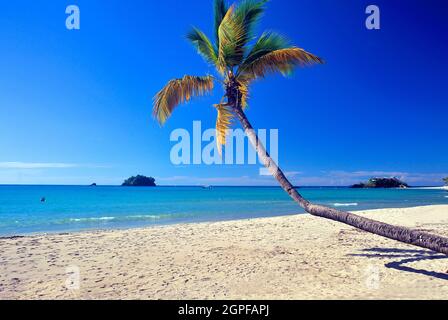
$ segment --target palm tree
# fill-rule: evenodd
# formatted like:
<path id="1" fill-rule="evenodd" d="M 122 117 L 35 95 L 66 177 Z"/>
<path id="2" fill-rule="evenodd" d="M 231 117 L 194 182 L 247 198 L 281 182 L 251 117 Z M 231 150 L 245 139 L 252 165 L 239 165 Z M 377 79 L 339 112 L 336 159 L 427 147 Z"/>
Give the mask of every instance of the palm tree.
<path id="1" fill-rule="evenodd" d="M 222 83 L 225 93 L 220 103 L 213 106 L 217 109 L 216 136 L 219 153 L 226 140 L 226 133 L 235 117 L 239 120 L 260 159 L 290 197 L 310 214 L 344 223 L 362 230 L 382 236 L 442 253 L 448 254 L 448 238 L 438 236 L 423 232 L 379 222 L 350 213 L 311 203 L 300 195 L 268 153 L 256 134 L 244 111 L 247 106 L 249 87 L 252 82 L 274 73 L 289 74 L 294 68 L 324 63 L 319 57 L 291 44 L 282 36 L 274 32 L 264 32 L 255 42 L 254 35 L 254 26 L 264 11 L 265 0 L 244 0 L 237 5 L 226 6 L 225 0 L 214 0 L 214 32 L 215 42 L 211 41 L 201 30 L 194 28 L 188 33 L 187 37 L 207 63 L 216 67 L 218 78 L 211 75 L 201 76 L 187 76 L 172 80 L 155 96 L 153 114 L 162 126 L 178 105 L 198 96 L 211 92 L 216 81 Z"/>

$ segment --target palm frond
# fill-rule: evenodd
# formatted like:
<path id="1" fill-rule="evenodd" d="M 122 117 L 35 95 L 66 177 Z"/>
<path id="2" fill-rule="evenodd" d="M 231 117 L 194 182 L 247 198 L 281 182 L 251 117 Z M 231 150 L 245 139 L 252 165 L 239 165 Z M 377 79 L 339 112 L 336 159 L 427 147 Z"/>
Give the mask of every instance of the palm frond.
<path id="1" fill-rule="evenodd" d="M 216 139 L 218 151 L 221 156 L 222 154 L 222 146 L 226 144 L 226 139 L 229 128 L 230 129 L 234 115 L 232 111 L 231 107 L 221 103 L 221 104 L 214 105 L 217 110 L 216 133 Z"/>
<path id="2" fill-rule="evenodd" d="M 234 19 L 239 23 L 244 30 L 245 37 L 241 40 L 240 45 L 244 47 L 251 40 L 254 35 L 254 30 L 257 22 L 264 12 L 265 8 L 264 6 L 269 0 L 243 0 L 238 6 L 235 10 L 235 15 Z"/>
<path id="3" fill-rule="evenodd" d="M 264 32 L 259 38 L 250 51 L 247 56 L 239 67 L 239 70 L 242 70 L 249 65 L 259 58 L 265 55 L 274 51 L 291 47 L 290 42 L 283 36 L 274 32 Z"/>
<path id="4" fill-rule="evenodd" d="M 201 56 L 209 63 L 216 65 L 218 58 L 218 54 L 217 49 L 212 43 L 206 35 L 200 30 L 194 27 L 187 35 L 187 39 L 195 46 Z"/>
<path id="5" fill-rule="evenodd" d="M 245 0 L 237 6 L 233 5 L 229 8 L 218 29 L 218 69 L 222 74 L 226 68 L 232 68 L 241 64 L 244 58 L 246 51 L 246 47 L 248 43 L 252 38 L 254 28 L 255 24 L 264 11 L 264 5 L 268 0 Z"/>
<path id="6" fill-rule="evenodd" d="M 215 40 L 218 47 L 219 43 L 219 38 L 218 31 L 222 21 L 228 10 L 228 7 L 225 0 L 215 0 L 214 3 L 214 20 Z"/>
<path id="7" fill-rule="evenodd" d="M 219 41 L 218 54 L 218 70 L 222 75 L 227 68 L 238 64 L 244 55 L 243 47 L 242 49 L 239 45 L 241 40 L 244 36 L 244 31 L 234 18 L 234 13 L 235 5 L 232 5 L 228 10 L 222 21 L 220 26 L 218 30 Z"/>
<path id="8" fill-rule="evenodd" d="M 241 101 L 241 106 L 244 110 L 248 105 L 249 91 L 249 83 L 248 81 L 240 80 L 238 82 L 238 88 L 239 92 L 241 95 L 240 99 Z"/>
<path id="9" fill-rule="evenodd" d="M 154 98 L 153 114 L 160 124 L 164 124 L 172 113 L 175 107 L 182 103 L 187 102 L 193 97 L 200 96 L 212 91 L 214 86 L 214 78 L 211 76 L 205 76 L 201 77 L 195 76 L 184 76 L 183 78 L 171 80 L 163 89 L 158 92 Z"/>
<path id="10" fill-rule="evenodd" d="M 241 81 L 251 81 L 258 78 L 262 78 L 271 73 L 280 73 L 284 75 L 287 75 L 291 73 L 296 66 L 304 66 L 316 64 L 322 64 L 324 63 L 322 59 L 298 47 L 289 47 L 268 52 L 264 54 L 261 54 L 256 58 L 243 64 L 238 72 L 237 79 Z"/>

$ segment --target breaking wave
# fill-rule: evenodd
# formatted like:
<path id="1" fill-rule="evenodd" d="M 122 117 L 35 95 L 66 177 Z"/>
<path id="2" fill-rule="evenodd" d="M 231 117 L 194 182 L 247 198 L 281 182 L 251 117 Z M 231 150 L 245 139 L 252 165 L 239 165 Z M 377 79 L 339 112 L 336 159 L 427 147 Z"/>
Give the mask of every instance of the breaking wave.
<path id="1" fill-rule="evenodd" d="M 336 207 L 343 207 L 358 206 L 358 203 L 334 203 L 333 205 Z"/>
<path id="2" fill-rule="evenodd" d="M 129 215 L 131 216 L 113 217 L 107 217 L 109 216 L 101 217 L 97 217 L 75 218 L 71 218 L 66 221 L 74 223 L 96 222 L 117 221 L 125 221 L 146 220 L 154 220 L 162 218 L 167 216 L 169 215 Z"/>

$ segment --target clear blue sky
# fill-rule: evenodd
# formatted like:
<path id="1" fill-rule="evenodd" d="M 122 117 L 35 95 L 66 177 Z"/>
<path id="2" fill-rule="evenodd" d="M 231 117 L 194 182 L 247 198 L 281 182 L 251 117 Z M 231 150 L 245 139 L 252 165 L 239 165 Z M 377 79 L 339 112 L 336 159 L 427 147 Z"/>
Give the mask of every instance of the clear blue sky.
<path id="1" fill-rule="evenodd" d="M 178 109 L 165 127 L 160 128 L 151 117 L 152 97 L 169 79 L 187 74 L 202 75 L 213 71 L 196 53 L 184 37 L 190 26 L 195 25 L 212 34 L 212 3 L 206 0 L 118 1 L 73 0 L 69 1 L 2 1 L 0 18 L 0 183 L 13 184 L 117 184 L 127 177 L 138 173 L 155 176 L 159 184 L 270 185 L 275 183 L 272 179 L 258 176 L 259 166 L 173 166 L 170 161 L 170 132 L 176 128 L 192 129 L 192 120 L 202 120 L 203 127 L 214 127 L 215 111 L 210 104 L 218 102 L 221 96 L 219 92 Z M 283 0 L 272 0 L 259 28 L 280 31 L 296 44 L 324 58 L 327 65 L 297 71 L 292 78 L 272 77 L 253 85 L 248 116 L 256 128 L 279 129 L 280 164 L 297 185 L 345 185 L 376 175 L 402 177 L 414 185 L 441 184 L 441 176 L 448 175 L 447 125 L 448 121 L 448 50 L 446 17 L 448 6 L 445 1 Z M 381 30 L 367 30 L 364 25 L 366 7 L 374 3 L 381 8 Z M 78 5 L 81 12 L 81 31 L 65 29 L 65 7 L 70 4 Z"/>

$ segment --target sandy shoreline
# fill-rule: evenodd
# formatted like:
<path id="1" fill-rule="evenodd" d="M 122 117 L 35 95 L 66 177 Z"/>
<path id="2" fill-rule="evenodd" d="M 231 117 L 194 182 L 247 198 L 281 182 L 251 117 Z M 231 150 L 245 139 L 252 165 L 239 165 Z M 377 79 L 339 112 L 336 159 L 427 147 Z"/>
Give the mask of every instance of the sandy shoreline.
<path id="1" fill-rule="evenodd" d="M 286 217 L 154 227 L 141 229 L 88 232 L 6 239 L 0 239 L 0 299 L 259 299 L 448 299 L 448 257 L 365 233 L 338 223 L 306 215 Z M 372 210 L 358 213 L 384 221 L 425 230 L 448 236 L 448 204 L 413 208 Z M 76 289 L 77 278 L 80 288 Z M 75 280 L 74 286 L 69 280 Z"/>

